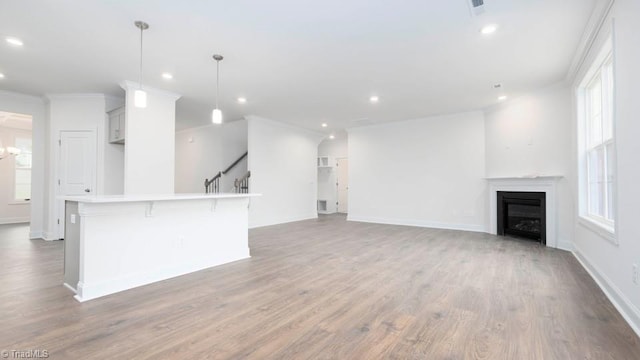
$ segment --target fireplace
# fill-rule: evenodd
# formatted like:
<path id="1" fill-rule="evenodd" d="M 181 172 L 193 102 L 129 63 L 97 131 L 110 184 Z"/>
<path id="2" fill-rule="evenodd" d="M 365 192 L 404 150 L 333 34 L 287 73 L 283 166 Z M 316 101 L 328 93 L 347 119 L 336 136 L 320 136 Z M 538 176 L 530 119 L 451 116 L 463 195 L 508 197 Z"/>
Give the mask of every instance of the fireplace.
<path id="1" fill-rule="evenodd" d="M 546 246 L 546 194 L 543 192 L 515 192 L 497 191 L 497 235 L 513 235 L 537 241 Z"/>

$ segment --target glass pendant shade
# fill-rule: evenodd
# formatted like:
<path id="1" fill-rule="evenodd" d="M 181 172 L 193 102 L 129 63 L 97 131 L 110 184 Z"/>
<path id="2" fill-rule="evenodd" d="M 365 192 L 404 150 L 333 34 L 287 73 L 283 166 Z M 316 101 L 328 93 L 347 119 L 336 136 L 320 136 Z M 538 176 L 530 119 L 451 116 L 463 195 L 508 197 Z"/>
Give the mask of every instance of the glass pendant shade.
<path id="1" fill-rule="evenodd" d="M 146 108 L 147 106 L 147 95 L 145 91 L 141 90 L 136 90 L 134 94 L 134 103 L 135 107 L 140 108 Z"/>
<path id="2" fill-rule="evenodd" d="M 7 147 L 7 150 L 8 154 L 13 155 L 20 155 L 21 153 L 21 149 L 13 147 Z"/>
<path id="3" fill-rule="evenodd" d="M 223 120 L 222 117 L 222 113 L 220 109 L 217 108 L 212 111 L 212 123 L 215 124 L 222 124 Z"/>
<path id="4" fill-rule="evenodd" d="M 140 31 L 140 54 L 139 85 L 139 89 L 134 91 L 134 106 L 137 108 L 147 108 L 147 95 L 143 88 L 143 84 L 142 80 L 143 74 L 143 31 L 149 28 L 149 24 L 145 22 L 141 21 L 135 21 L 134 24 Z"/>

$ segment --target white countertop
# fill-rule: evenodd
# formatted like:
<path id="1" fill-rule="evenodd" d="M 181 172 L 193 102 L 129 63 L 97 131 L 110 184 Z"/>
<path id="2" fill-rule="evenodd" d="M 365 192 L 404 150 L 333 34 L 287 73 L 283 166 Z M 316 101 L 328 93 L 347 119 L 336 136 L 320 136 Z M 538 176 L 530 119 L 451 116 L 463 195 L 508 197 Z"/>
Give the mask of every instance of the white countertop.
<path id="1" fill-rule="evenodd" d="M 61 196 L 57 199 L 85 203 L 111 203 L 134 202 L 163 201 L 195 200 L 210 199 L 219 199 L 242 198 L 262 196 L 259 194 L 249 194 L 227 193 L 208 194 L 192 193 L 187 193 L 183 194 L 159 194 L 137 195 L 113 195 L 91 196 Z"/>
<path id="2" fill-rule="evenodd" d="M 483 179 L 488 180 L 521 180 L 519 179 L 526 180 L 532 180 L 538 179 L 542 180 L 547 179 L 559 179 L 565 177 L 561 175 L 524 175 L 522 176 L 515 176 L 493 177 L 486 177 Z"/>

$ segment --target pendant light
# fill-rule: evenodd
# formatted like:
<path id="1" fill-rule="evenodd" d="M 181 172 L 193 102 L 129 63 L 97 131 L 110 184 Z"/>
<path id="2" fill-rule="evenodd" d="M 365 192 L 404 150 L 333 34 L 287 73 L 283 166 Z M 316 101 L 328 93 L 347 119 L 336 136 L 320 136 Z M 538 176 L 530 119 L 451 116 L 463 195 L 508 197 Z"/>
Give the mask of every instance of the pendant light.
<path id="1" fill-rule="evenodd" d="M 143 52 L 143 31 L 149 28 L 149 26 L 146 22 L 140 21 L 135 21 L 135 26 L 140 29 L 140 62 L 139 85 L 139 89 L 134 91 L 134 103 L 135 107 L 140 108 L 146 108 L 147 104 L 147 95 L 142 86 Z"/>
<path id="2" fill-rule="evenodd" d="M 222 124 L 223 120 L 222 115 L 222 113 L 218 106 L 219 92 L 219 63 L 222 59 L 223 61 L 223 56 L 219 55 L 215 54 L 217 55 L 213 55 L 213 58 L 216 62 L 216 106 L 214 110 L 212 112 L 212 123 L 215 124 Z"/>

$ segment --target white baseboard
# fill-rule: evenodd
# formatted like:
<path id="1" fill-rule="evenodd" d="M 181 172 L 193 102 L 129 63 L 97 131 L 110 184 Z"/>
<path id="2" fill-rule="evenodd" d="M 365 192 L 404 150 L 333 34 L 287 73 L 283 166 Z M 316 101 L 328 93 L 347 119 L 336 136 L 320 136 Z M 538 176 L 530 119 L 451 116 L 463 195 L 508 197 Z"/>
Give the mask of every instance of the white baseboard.
<path id="1" fill-rule="evenodd" d="M 74 288 L 70 285 L 66 283 L 63 283 L 63 286 L 71 291 L 75 294 L 77 294 L 77 292 L 75 288 Z"/>
<path id="2" fill-rule="evenodd" d="M 619 312 L 637 335 L 640 337 L 640 311 L 618 288 L 606 275 L 602 272 L 582 253 L 578 247 L 574 245 L 573 255 L 594 280 L 614 306 Z"/>
<path id="3" fill-rule="evenodd" d="M 572 242 L 564 240 L 565 239 L 558 239 L 558 242 L 556 248 L 559 249 L 567 251 L 572 252 L 574 251 L 574 247 Z"/>
<path id="4" fill-rule="evenodd" d="M 42 231 L 42 238 L 47 241 L 60 240 L 59 235 L 58 237 L 57 233 L 44 231 L 43 233 Z"/>
<path id="5" fill-rule="evenodd" d="M 484 225 L 464 224 L 460 224 L 444 223 L 410 219 L 401 219 L 381 218 L 361 216 L 356 216 L 348 215 L 347 220 L 351 221 L 373 223 L 410 226 L 431 228 L 466 231 L 477 232 L 488 232 Z"/>
<path id="6" fill-rule="evenodd" d="M 0 225 L 9 224 L 15 224 L 26 223 L 30 222 L 30 218 L 28 217 L 7 217 L 5 218 L 0 218 Z"/>
<path id="7" fill-rule="evenodd" d="M 262 227 L 282 224 L 300 221 L 313 219 L 317 219 L 319 214 L 315 213 L 303 216 L 292 217 L 280 219 L 276 221 L 269 222 L 260 224 L 250 224 L 248 229 L 252 229 Z"/>
<path id="8" fill-rule="evenodd" d="M 43 231 L 30 231 L 29 236 L 30 239 L 42 239 L 44 238 L 43 233 Z"/>
<path id="9" fill-rule="evenodd" d="M 186 263 L 176 268 L 166 269 L 157 272 L 137 274 L 130 276 L 116 278 L 105 281 L 90 283 L 79 282 L 77 288 L 76 294 L 74 297 L 77 301 L 82 302 L 149 284 L 184 275 L 216 266 L 244 259 L 250 258 L 249 248 L 236 253 L 218 254 L 217 258 L 208 260 L 207 262 L 198 264 Z M 67 288 L 73 290 L 73 287 L 65 284 Z"/>

